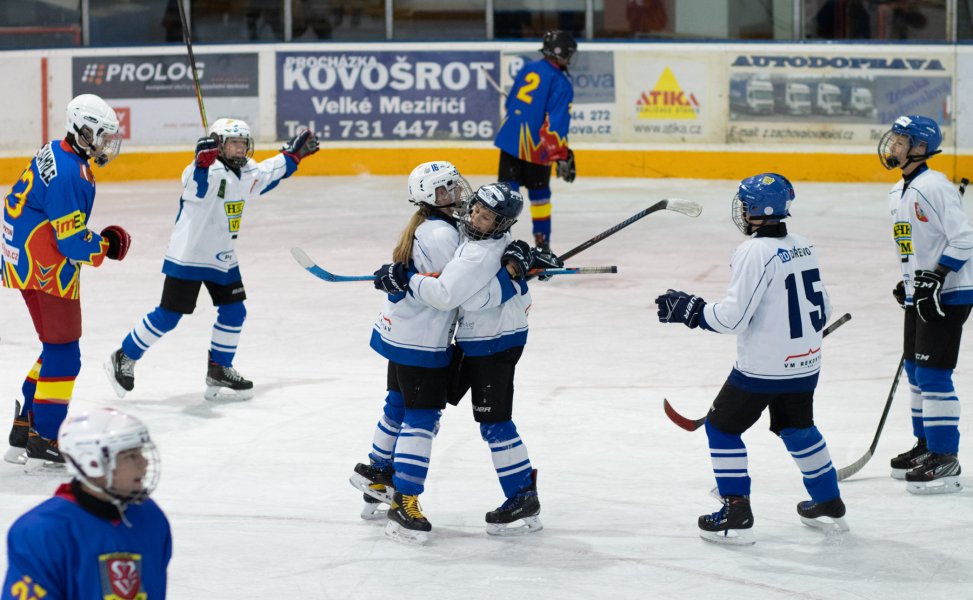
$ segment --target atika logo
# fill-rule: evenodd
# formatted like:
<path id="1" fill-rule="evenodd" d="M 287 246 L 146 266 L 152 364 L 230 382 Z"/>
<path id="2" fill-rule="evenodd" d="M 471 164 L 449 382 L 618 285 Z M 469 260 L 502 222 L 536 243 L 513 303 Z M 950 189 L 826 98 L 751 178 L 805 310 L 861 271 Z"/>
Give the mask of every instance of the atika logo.
<path id="1" fill-rule="evenodd" d="M 701 105 L 694 94 L 683 90 L 670 68 L 666 67 L 655 85 L 651 90 L 642 92 L 635 104 L 638 119 L 697 119 Z"/>

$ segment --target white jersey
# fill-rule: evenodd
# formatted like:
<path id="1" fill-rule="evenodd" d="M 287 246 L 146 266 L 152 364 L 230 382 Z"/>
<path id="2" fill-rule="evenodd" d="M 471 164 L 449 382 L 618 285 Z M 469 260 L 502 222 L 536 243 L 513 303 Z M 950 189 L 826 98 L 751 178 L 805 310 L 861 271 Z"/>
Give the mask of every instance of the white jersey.
<path id="1" fill-rule="evenodd" d="M 532 302 L 525 282 L 511 280 L 500 260 L 512 237 L 506 232 L 501 238 L 482 240 L 463 239 L 451 260 L 437 278 L 416 274 L 410 280 L 410 290 L 421 301 L 440 310 L 460 309 L 456 340 L 466 355 L 473 356 L 490 355 L 513 347 L 526 345 L 527 335 L 527 313 Z"/>
<path id="2" fill-rule="evenodd" d="M 738 247 L 731 261 L 731 282 L 726 297 L 719 302 L 705 304 L 702 326 L 718 332 L 738 335 L 737 361 L 729 382 L 744 390 L 763 393 L 812 391 L 816 387 L 821 358 L 822 330 L 831 313 L 830 301 L 821 277 L 813 245 L 803 237 L 789 234 L 782 237 L 753 237 Z"/>
<path id="3" fill-rule="evenodd" d="M 889 206 L 893 224 L 893 237 L 906 288 L 907 302 L 911 303 L 915 270 L 934 270 L 939 263 L 950 268 L 951 272 L 947 274 L 941 293 L 942 303 L 948 305 L 973 305 L 973 270 L 962 268 L 973 255 L 973 229 L 970 225 L 959 192 L 942 173 L 926 168 L 911 181 L 903 192 L 905 181 L 901 179 L 889 192 Z"/>
<path id="4" fill-rule="evenodd" d="M 273 189 L 281 180 L 296 171 L 297 165 L 290 157 L 280 154 L 259 163 L 251 159 L 240 171 L 239 176 L 218 160 L 207 169 L 197 168 L 193 162 L 184 169 L 182 177 L 184 188 L 180 201 L 180 208 L 165 257 L 163 273 L 177 278 L 212 282 L 227 285 L 241 280 L 234 244 L 240 228 L 245 203 L 253 197 Z"/>
<path id="5" fill-rule="evenodd" d="M 421 302 L 411 293 L 389 295 L 373 326 L 370 345 L 378 353 L 395 363 L 411 366 L 434 368 L 444 367 L 450 363 L 450 350 L 457 314 L 457 309 L 439 310 Z M 452 258 L 460 239 L 458 229 L 447 220 L 433 216 L 424 221 L 415 231 L 412 252 L 414 264 L 420 272 L 429 273 L 441 271 Z"/>

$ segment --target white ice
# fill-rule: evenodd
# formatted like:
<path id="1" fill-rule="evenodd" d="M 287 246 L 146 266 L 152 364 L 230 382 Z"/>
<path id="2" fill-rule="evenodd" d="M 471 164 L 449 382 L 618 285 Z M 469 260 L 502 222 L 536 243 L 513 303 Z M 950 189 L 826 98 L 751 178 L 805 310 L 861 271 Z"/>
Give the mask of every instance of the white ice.
<path id="1" fill-rule="evenodd" d="M 363 177 L 295 178 L 247 207 L 238 248 L 247 295 L 248 316 L 235 366 L 255 382 L 256 396 L 246 403 L 210 403 L 203 399 L 206 353 L 215 312 L 204 291 L 197 309 L 137 364 L 135 391 L 120 401 L 114 395 L 100 366 L 137 321 L 158 304 L 163 279 L 159 271 L 181 191 L 177 181 L 100 185 L 91 228 L 120 222 L 130 230 L 135 243 L 126 261 L 83 270 L 83 362 L 70 410 L 116 405 L 146 420 L 161 451 L 164 473 L 155 497 L 170 517 L 175 538 L 168 597 L 175 599 L 354 598 L 710 598 L 973 598 L 973 477 L 964 476 L 965 492 L 916 498 L 888 476 L 888 458 L 912 446 L 907 385 L 903 380 L 875 456 L 859 475 L 841 485 L 852 532 L 832 539 L 799 523 L 794 505 L 807 497 L 797 468 L 764 418 L 744 436 L 749 448 L 756 545 L 740 549 L 710 545 L 697 537 L 696 516 L 716 510 L 705 433 L 679 430 L 662 414 L 663 397 L 690 417 L 702 416 L 734 363 L 735 339 L 657 322 L 653 298 L 670 287 L 718 300 L 726 288 L 730 255 L 743 238 L 729 220 L 734 181 L 579 179 L 572 185 L 554 182 L 554 249 L 564 251 L 665 197 L 699 200 L 705 211 L 696 219 L 669 212 L 655 213 L 571 259 L 573 266 L 618 265 L 618 275 L 566 276 L 532 286 L 531 336 L 516 376 L 515 421 L 538 471 L 544 531 L 518 540 L 485 536 L 483 515 L 504 499 L 467 401 L 445 410 L 422 505 L 434 528 L 429 546 L 412 549 L 384 539 L 382 524 L 360 521 L 361 496 L 347 483 L 354 463 L 365 460 L 385 395 L 385 362 L 367 346 L 372 323 L 384 298 L 367 283 L 324 283 L 300 269 L 288 252 L 299 245 L 328 269 L 341 274 L 369 274 L 390 257 L 391 249 L 411 213 L 404 177 Z M 854 318 L 826 341 L 815 415 L 837 467 L 848 465 L 864 453 L 874 434 L 900 353 L 901 312 L 890 293 L 898 275 L 886 202 L 887 185 L 798 183 L 790 228 L 814 240 L 837 315 L 849 311 Z M 19 293 L 3 289 L 0 293 L 0 396 L 10 409 L 40 348 Z M 16 466 L 0 463 L 0 531 L 5 531 L 17 516 L 52 493 L 57 480 L 24 476 Z M 966 408 L 973 393 L 971 334 L 967 335 L 954 381 Z M 960 425 L 965 444 L 961 457 L 970 467 L 971 418 Z M 526 213 L 513 232 L 529 240 L 530 220 Z"/>

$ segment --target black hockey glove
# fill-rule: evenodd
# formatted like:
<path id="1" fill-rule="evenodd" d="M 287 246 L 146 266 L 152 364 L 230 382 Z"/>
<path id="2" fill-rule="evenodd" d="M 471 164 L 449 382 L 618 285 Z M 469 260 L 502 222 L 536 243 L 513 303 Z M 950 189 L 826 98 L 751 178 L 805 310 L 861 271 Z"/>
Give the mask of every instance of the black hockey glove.
<path id="1" fill-rule="evenodd" d="M 315 153 L 319 150 L 319 143 L 317 137 L 310 131 L 305 129 L 292 138 L 282 147 L 281 152 L 286 155 L 291 157 L 296 163 L 300 163 L 301 159 Z"/>
<path id="2" fill-rule="evenodd" d="M 701 297 L 670 289 L 666 293 L 657 297 L 655 301 L 658 307 L 658 319 L 664 323 L 683 323 L 691 329 L 698 327 L 705 302 Z"/>
<path id="3" fill-rule="evenodd" d="M 214 133 L 211 136 L 199 138 L 196 144 L 195 155 L 195 163 L 198 168 L 208 168 L 217 160 L 220 145 L 218 135 Z"/>
<path id="4" fill-rule="evenodd" d="M 945 318 L 945 313 L 942 308 L 940 295 L 945 275 L 937 271 L 927 270 L 917 270 L 915 275 L 913 301 L 919 316 L 925 323 Z"/>
<path id="5" fill-rule="evenodd" d="M 532 258 L 531 269 L 556 269 L 564 267 L 564 262 L 552 252 L 541 248 L 534 248 L 531 250 Z M 551 279 L 552 275 L 544 275 L 542 274 L 537 277 L 541 281 L 546 281 Z"/>
<path id="6" fill-rule="evenodd" d="M 904 283 L 901 279 L 896 285 L 892 291 L 893 296 L 901 308 L 905 309 L 906 295 L 905 290 Z"/>
<path id="7" fill-rule="evenodd" d="M 501 260 L 501 264 L 505 266 L 512 265 L 516 272 L 515 278 L 522 279 L 526 276 L 531 267 L 532 259 L 532 254 L 530 246 L 525 242 L 521 240 L 515 240 L 508 245 L 503 254 Z"/>
<path id="8" fill-rule="evenodd" d="M 375 277 L 374 284 L 375 288 L 389 294 L 395 294 L 404 293 L 408 288 L 408 284 L 411 273 L 405 264 L 398 262 L 383 265 L 374 272 Z"/>
<path id="9" fill-rule="evenodd" d="M 569 183 L 574 182 L 576 175 L 576 170 L 574 154 L 572 150 L 568 148 L 568 154 L 565 159 L 556 161 L 556 176 Z"/>

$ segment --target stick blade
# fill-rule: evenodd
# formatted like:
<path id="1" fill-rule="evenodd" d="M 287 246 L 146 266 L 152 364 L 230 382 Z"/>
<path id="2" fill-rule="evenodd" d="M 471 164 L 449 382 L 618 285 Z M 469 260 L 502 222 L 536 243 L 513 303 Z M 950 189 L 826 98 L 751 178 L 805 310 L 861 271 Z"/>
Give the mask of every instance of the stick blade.
<path id="1" fill-rule="evenodd" d="M 696 217 L 700 215 L 702 211 L 702 207 L 699 203 L 692 201 L 680 199 L 667 199 L 665 208 L 691 217 Z"/>
<path id="2" fill-rule="evenodd" d="M 837 480 L 842 481 L 854 475 L 862 469 L 872 456 L 872 452 L 869 450 L 860 459 L 848 466 L 837 470 Z"/>
<path id="3" fill-rule="evenodd" d="M 695 431 L 705 423 L 706 418 L 704 417 L 694 420 L 685 417 L 677 412 L 665 398 L 664 400 L 664 410 L 669 419 L 675 424 L 681 428 L 688 431 Z"/>
<path id="4" fill-rule="evenodd" d="M 290 252 L 293 257 L 300 265 L 306 269 L 309 269 L 315 265 L 314 261 L 309 257 L 305 251 L 298 247 L 291 247 Z"/>

